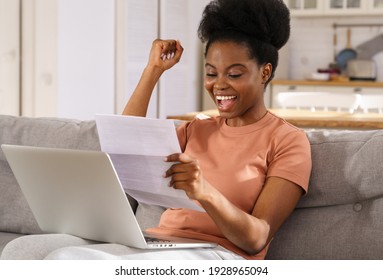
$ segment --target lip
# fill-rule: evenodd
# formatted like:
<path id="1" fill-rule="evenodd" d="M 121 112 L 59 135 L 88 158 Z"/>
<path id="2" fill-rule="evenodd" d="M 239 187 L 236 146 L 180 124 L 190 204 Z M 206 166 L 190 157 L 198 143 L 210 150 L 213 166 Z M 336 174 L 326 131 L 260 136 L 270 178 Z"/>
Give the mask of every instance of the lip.
<path id="1" fill-rule="evenodd" d="M 238 98 L 236 95 L 224 94 L 215 94 L 214 97 L 215 103 L 219 111 L 223 112 L 227 112 L 232 111 L 232 110 L 236 103 Z"/>

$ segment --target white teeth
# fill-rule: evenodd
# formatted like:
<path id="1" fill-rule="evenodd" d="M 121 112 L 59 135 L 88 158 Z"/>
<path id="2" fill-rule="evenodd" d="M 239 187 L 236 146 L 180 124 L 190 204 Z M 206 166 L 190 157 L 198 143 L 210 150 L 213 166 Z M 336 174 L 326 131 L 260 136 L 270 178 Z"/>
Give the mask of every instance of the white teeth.
<path id="1" fill-rule="evenodd" d="M 216 96 L 216 99 L 219 100 L 228 100 L 236 98 L 235 96 Z"/>

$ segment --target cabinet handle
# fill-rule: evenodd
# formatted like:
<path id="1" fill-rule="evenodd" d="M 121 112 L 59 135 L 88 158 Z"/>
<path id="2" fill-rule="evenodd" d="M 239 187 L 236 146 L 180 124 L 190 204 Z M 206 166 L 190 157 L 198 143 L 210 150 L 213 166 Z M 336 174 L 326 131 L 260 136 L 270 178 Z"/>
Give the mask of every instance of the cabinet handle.
<path id="1" fill-rule="evenodd" d="M 294 85 L 292 85 L 288 87 L 288 90 L 296 90 L 296 86 Z"/>

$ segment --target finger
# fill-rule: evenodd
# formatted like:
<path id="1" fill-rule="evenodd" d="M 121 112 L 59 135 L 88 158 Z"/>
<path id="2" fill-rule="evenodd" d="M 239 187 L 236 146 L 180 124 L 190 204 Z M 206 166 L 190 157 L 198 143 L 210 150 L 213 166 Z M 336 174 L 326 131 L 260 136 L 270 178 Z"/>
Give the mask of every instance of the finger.
<path id="1" fill-rule="evenodd" d="M 172 184 L 177 181 L 195 181 L 200 179 L 201 173 L 200 167 L 198 164 L 192 163 L 180 163 L 172 165 L 163 175 L 166 178 L 171 177 L 171 184 Z"/>
<path id="2" fill-rule="evenodd" d="M 164 175 L 165 179 L 167 177 L 174 176 L 174 174 L 180 173 L 184 173 L 188 172 L 188 168 L 187 164 L 183 163 L 175 163 L 177 164 L 173 164 L 165 173 Z"/>
<path id="3" fill-rule="evenodd" d="M 162 56 L 160 56 L 163 61 L 173 59 L 175 55 L 175 52 L 173 51 L 171 51 L 166 53 L 164 52 L 160 55 Z"/>
<path id="4" fill-rule="evenodd" d="M 164 159 L 165 162 L 179 162 L 179 158 L 181 153 L 176 153 L 169 155 L 166 157 Z"/>
<path id="5" fill-rule="evenodd" d="M 169 183 L 169 186 L 173 187 L 179 183 L 182 183 L 192 185 L 194 181 L 195 182 L 198 181 L 200 177 L 200 173 L 198 169 L 194 169 L 193 171 L 180 173 L 175 173 L 173 174 Z"/>
<path id="6" fill-rule="evenodd" d="M 164 160 L 164 161 L 169 162 L 176 162 L 187 163 L 195 161 L 195 159 L 191 157 L 184 153 L 177 153 L 167 156 Z"/>
<path id="7" fill-rule="evenodd" d="M 162 40 L 161 42 L 160 40 L 161 46 L 161 48 L 162 56 L 166 58 L 166 59 L 170 59 L 172 53 L 175 53 L 177 49 L 177 42 L 174 40 Z"/>
<path id="8" fill-rule="evenodd" d="M 175 40 L 166 40 L 162 42 L 162 49 L 161 56 L 160 56 L 163 61 L 168 60 L 174 60 L 177 62 L 179 61 L 183 52 L 183 48 L 180 42 Z"/>
<path id="9" fill-rule="evenodd" d="M 179 182 L 175 182 L 171 184 L 169 184 L 170 187 L 175 189 L 180 190 L 189 191 L 190 185 L 191 184 L 185 181 L 177 181 Z"/>

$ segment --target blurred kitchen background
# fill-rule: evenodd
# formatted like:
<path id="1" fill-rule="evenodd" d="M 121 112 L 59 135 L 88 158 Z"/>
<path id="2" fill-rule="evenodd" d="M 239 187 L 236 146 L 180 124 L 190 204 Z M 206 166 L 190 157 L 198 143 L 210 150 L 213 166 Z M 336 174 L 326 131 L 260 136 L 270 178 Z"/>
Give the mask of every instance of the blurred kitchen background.
<path id="1" fill-rule="evenodd" d="M 46 117 L 65 117 L 83 119 L 93 119 L 96 113 L 120 113 L 134 88 L 146 63 L 151 43 L 156 37 L 180 39 L 185 48 L 185 53 L 181 62 L 162 77 L 155 91 L 148 116 L 163 118 L 169 116 L 210 109 L 214 107 L 203 90 L 203 47 L 198 40 L 196 32 L 203 8 L 210 0 L 0 0 L 0 114 Z M 266 101 L 268 107 L 275 107 L 274 97 L 281 91 L 314 91 L 355 92 L 372 91 L 377 95 L 383 95 L 383 0 L 285 0 L 291 11 L 291 36 L 289 42 L 280 52 L 280 62 L 274 82 L 267 88 Z M 363 60 L 371 63 L 358 63 L 353 66 L 352 75 L 356 80 L 350 81 L 350 75 L 344 66 L 341 70 L 336 62 L 339 54 L 346 49 L 354 51 L 366 42 L 372 42 L 374 47 L 366 47 L 370 57 L 364 55 Z"/>

